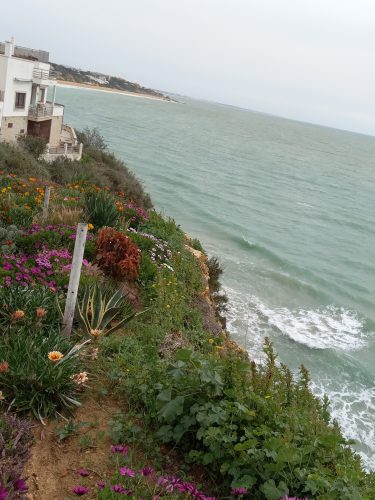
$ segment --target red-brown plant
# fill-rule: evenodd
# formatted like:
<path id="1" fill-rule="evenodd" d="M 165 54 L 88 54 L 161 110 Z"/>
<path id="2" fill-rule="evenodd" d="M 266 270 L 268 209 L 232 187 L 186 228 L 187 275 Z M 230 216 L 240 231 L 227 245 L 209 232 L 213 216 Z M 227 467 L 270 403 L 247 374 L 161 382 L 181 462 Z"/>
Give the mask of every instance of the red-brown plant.
<path id="1" fill-rule="evenodd" d="M 127 278 L 134 279 L 138 276 L 140 263 L 140 251 L 136 244 L 126 235 L 112 228 L 105 227 L 99 230 L 96 241 L 95 263 L 107 274 L 115 278 Z"/>

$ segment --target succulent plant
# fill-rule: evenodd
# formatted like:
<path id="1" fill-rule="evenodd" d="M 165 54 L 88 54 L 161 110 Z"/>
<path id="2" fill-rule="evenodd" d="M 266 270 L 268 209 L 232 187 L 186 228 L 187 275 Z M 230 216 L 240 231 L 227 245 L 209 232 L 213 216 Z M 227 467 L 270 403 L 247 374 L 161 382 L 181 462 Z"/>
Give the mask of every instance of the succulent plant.
<path id="1" fill-rule="evenodd" d="M 15 239 L 16 241 L 17 236 L 21 233 L 15 225 L 10 225 L 6 226 L 0 226 L 0 243 L 1 253 L 5 254 L 14 252 L 16 248 Z"/>

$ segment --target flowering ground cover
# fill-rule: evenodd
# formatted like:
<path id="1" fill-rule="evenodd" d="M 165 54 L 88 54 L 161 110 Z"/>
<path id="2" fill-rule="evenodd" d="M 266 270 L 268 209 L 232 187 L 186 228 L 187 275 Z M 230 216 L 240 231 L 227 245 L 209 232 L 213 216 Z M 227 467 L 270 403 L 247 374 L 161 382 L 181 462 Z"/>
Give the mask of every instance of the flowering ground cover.
<path id="1" fill-rule="evenodd" d="M 367 474 L 329 414 L 329 401 L 316 399 L 309 389 L 309 374 L 303 366 L 297 376 L 279 362 L 270 341 L 265 341 L 266 364 L 258 366 L 222 331 L 212 293 L 220 295 L 220 266 L 216 259 L 208 261 L 198 241 L 190 241 L 172 219 L 167 219 L 154 211 L 138 184 L 119 186 L 104 187 L 76 174 L 95 161 L 118 165 L 114 157 L 89 145 L 81 164 L 60 164 L 54 175 L 48 217 L 43 221 L 42 207 L 46 183 L 32 176 L 21 177 L 4 170 L 0 174 L 0 222 L 2 239 L 0 254 L 0 456 L 18 449 L 24 460 L 9 460 L 0 478 L 0 499 L 24 498 L 27 490 L 42 491 L 46 498 L 56 498 L 56 487 L 62 500 L 80 497 L 105 500 L 122 495 L 137 499 L 184 498 L 200 499 L 249 498 L 256 500 L 303 499 L 375 499 L 375 475 Z M 89 228 L 72 337 L 63 335 L 61 316 L 64 306 L 78 222 L 88 222 Z M 48 463 L 32 458 L 33 481 L 28 480 L 23 468 L 30 436 L 21 432 L 29 415 L 49 430 L 47 444 L 37 441 L 33 449 L 48 456 Z M 20 439 L 10 432 L 8 412 L 19 412 Z M 99 407 L 96 422 L 82 422 L 86 404 L 91 415 L 90 397 Z M 115 413 L 108 404 L 113 399 L 120 410 Z M 69 464 L 79 462 L 73 471 Z"/>

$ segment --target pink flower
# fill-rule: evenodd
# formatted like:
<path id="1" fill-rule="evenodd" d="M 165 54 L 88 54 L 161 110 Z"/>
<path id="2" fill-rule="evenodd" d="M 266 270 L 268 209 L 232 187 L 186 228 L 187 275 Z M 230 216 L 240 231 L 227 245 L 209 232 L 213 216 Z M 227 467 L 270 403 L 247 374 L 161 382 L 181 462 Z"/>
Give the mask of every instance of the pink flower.
<path id="1" fill-rule="evenodd" d="M 77 474 L 78 474 L 82 477 L 88 477 L 90 474 L 91 473 L 87 470 L 82 468 L 82 469 L 77 470 Z"/>
<path id="2" fill-rule="evenodd" d="M 126 467 L 123 467 L 119 469 L 119 471 L 120 475 L 124 476 L 133 477 L 135 476 L 135 471 L 131 469 Z"/>
<path id="3" fill-rule="evenodd" d="M 233 488 L 231 491 L 231 495 L 235 495 L 234 496 L 246 494 L 248 492 L 247 488 L 241 487 L 236 487 L 238 488 Z"/>
<path id="4" fill-rule="evenodd" d="M 149 467 L 143 467 L 145 468 L 141 469 L 140 474 L 144 476 L 149 476 L 153 474 L 154 470 L 153 468 Z"/>
<path id="5" fill-rule="evenodd" d="M 125 455 L 128 453 L 128 447 L 127 447 L 123 445 L 117 444 L 119 445 L 113 445 L 111 448 L 111 452 L 113 453 L 117 453 Z"/>
<path id="6" fill-rule="evenodd" d="M 89 488 L 82 486 L 76 486 L 71 490 L 78 496 L 82 496 L 88 493 L 89 492 Z"/>

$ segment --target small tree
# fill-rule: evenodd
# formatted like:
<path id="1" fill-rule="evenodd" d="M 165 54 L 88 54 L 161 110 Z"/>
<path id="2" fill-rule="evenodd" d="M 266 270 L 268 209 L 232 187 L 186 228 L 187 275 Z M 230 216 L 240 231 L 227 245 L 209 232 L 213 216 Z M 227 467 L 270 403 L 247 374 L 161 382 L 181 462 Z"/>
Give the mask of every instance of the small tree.
<path id="1" fill-rule="evenodd" d="M 84 148 L 93 148 L 103 152 L 107 150 L 108 146 L 105 141 L 98 128 L 91 129 L 87 127 L 81 132 L 77 132 L 77 136 L 78 140 L 82 143 Z"/>

